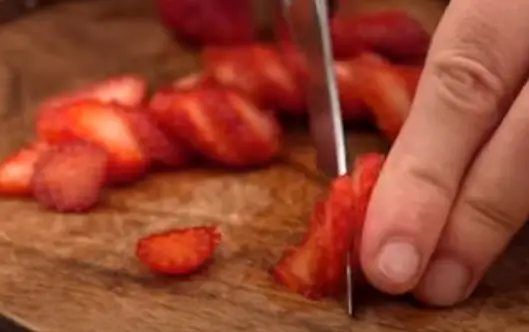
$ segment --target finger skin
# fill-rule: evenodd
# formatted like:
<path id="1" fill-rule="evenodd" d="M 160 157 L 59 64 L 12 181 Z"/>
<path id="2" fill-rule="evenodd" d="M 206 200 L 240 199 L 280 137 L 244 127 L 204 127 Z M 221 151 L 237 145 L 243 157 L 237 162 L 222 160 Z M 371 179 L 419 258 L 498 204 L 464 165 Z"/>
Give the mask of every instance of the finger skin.
<path id="1" fill-rule="evenodd" d="M 441 306 L 451 306 L 465 299 L 474 289 L 490 265 L 505 248 L 513 236 L 523 225 L 529 215 L 529 147 L 529 86 L 526 85 L 486 147 L 482 150 L 471 168 L 442 235 L 434 259 L 429 266 L 425 275 L 415 292 L 418 298 L 428 303 Z M 459 275 L 455 269 L 464 270 L 464 276 Z"/>
<path id="2" fill-rule="evenodd" d="M 420 81 L 410 115 L 392 149 L 372 197 L 367 216 L 362 242 L 362 267 L 370 282 L 382 291 L 395 294 L 411 291 L 418 283 L 436 246 L 461 183 L 476 154 L 488 140 L 502 119 L 509 104 L 510 97 L 515 94 L 529 64 L 529 40 L 523 36 L 529 29 L 529 21 L 526 16 L 529 11 L 529 2 L 522 0 L 503 2 L 492 0 L 453 0 L 434 37 L 423 75 Z M 393 244 L 389 250 L 383 250 L 387 244 Z"/>

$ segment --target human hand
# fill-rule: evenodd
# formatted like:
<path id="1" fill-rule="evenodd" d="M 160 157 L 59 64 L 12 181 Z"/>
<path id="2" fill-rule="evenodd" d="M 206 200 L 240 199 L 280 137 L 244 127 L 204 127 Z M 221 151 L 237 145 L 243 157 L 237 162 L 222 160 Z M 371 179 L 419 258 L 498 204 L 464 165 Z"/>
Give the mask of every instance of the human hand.
<path id="1" fill-rule="evenodd" d="M 529 87 L 527 83 L 529 68 L 529 2 L 525 0 L 498 1 L 494 0 L 452 0 L 436 32 L 410 115 L 393 146 L 372 197 L 364 230 L 361 261 L 365 274 L 374 286 L 393 295 L 411 291 L 421 300 L 431 305 L 450 306 L 468 297 L 496 257 L 501 253 L 529 215 Z"/>

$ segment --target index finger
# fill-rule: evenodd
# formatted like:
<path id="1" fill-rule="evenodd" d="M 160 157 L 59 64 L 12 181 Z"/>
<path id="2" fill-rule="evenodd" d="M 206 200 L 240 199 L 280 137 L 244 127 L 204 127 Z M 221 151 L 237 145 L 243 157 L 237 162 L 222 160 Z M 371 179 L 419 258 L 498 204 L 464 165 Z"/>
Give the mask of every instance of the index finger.
<path id="1" fill-rule="evenodd" d="M 434 250 L 465 171 L 476 153 L 487 140 L 501 120 L 508 106 L 509 97 L 515 94 L 529 66 L 529 40 L 525 35 L 529 30 L 529 2 L 525 0 L 498 1 L 494 0 L 453 0 L 446 12 L 434 37 L 410 115 L 391 151 L 372 197 L 363 234 L 362 247 L 362 265 L 369 280 L 381 290 L 392 293 L 402 293 L 410 290 L 417 284 Z"/>

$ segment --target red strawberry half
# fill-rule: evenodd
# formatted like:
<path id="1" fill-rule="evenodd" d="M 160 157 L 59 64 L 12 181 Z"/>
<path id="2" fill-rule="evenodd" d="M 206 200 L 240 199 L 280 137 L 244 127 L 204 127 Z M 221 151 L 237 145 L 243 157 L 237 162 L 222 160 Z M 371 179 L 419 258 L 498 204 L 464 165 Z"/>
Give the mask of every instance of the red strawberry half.
<path id="1" fill-rule="evenodd" d="M 194 160 L 195 153 L 191 151 L 189 147 L 179 138 L 166 134 L 155 121 L 147 110 L 129 110 L 126 114 L 134 134 L 138 139 L 142 146 L 145 154 L 155 166 L 178 167 L 186 166 Z"/>
<path id="2" fill-rule="evenodd" d="M 357 249 L 365 217 L 365 212 L 371 193 L 383 164 L 384 156 L 374 153 L 358 156 L 352 174 L 339 177 L 332 182 L 329 193 L 315 204 L 312 217 L 308 229 L 302 242 L 286 249 L 281 259 L 273 270 L 274 279 L 289 289 L 310 298 L 318 298 L 339 295 L 343 289 L 345 278 L 345 262 L 347 254 L 352 248 Z M 353 257 L 353 262 L 355 269 L 359 270 L 358 257 Z"/>
<path id="3" fill-rule="evenodd" d="M 203 52 L 203 61 L 208 72 L 216 81 L 225 86 L 234 88 L 248 95 L 251 100 L 265 107 L 299 113 L 304 111 L 304 93 L 298 82 L 294 72 L 288 68 L 287 63 L 275 47 L 263 44 L 252 44 L 238 47 L 210 47 Z"/>
<path id="4" fill-rule="evenodd" d="M 110 157 L 108 176 L 110 182 L 121 183 L 132 181 L 137 179 L 143 175 L 150 161 L 143 150 L 143 146 L 132 127 L 127 114 L 127 109 L 117 104 L 109 104 L 94 100 L 80 100 L 63 105 L 50 112 L 50 116 L 60 119 L 61 125 L 57 131 L 44 130 L 40 132 L 42 138 L 54 143 L 63 143 L 79 139 L 96 144 L 103 148 L 109 153 Z"/>
<path id="5" fill-rule="evenodd" d="M 185 229 L 178 229 L 151 235 L 140 240 L 137 245 L 136 252 L 137 258 L 150 269 L 154 272 L 171 275 L 186 275 L 194 272 L 205 264 L 208 259 L 210 259 L 221 240 L 221 235 L 213 225 L 209 227 L 197 227 Z"/>
<path id="6" fill-rule="evenodd" d="M 0 165 L 0 195 L 13 196 L 30 196 L 32 192 L 31 187 L 31 179 L 34 173 L 34 167 L 36 162 L 43 153 L 49 149 L 49 144 L 42 142 L 37 142 L 26 146 L 4 160 Z"/>
<path id="7" fill-rule="evenodd" d="M 79 212 L 87 210 L 98 202 L 101 190 L 105 182 L 108 159 L 108 155 L 105 150 L 94 144 L 83 142 L 71 142 L 52 147 L 40 157 L 35 165 L 35 172 L 32 178 L 32 187 L 35 198 L 46 207 L 61 212 Z"/>

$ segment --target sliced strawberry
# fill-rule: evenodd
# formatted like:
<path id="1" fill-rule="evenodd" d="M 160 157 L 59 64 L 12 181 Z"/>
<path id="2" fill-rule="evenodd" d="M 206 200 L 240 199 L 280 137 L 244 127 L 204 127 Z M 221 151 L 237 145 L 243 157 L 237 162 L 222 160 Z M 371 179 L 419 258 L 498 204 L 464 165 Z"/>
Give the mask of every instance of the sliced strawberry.
<path id="1" fill-rule="evenodd" d="M 408 91 L 414 96 L 419 82 L 419 80 L 423 70 L 423 66 L 401 65 L 396 65 L 395 68 L 399 75 L 405 80 L 407 87 Z"/>
<path id="2" fill-rule="evenodd" d="M 356 79 L 349 67 L 348 62 L 342 61 L 337 61 L 334 65 L 335 74 L 339 93 L 339 98 L 341 105 L 343 119 L 347 121 L 362 121 L 369 118 L 370 114 L 366 108 L 366 106 L 360 98 L 356 90 Z"/>
<path id="3" fill-rule="evenodd" d="M 137 244 L 136 253 L 137 258 L 150 269 L 154 272 L 171 275 L 186 275 L 194 272 L 204 265 L 208 259 L 210 259 L 221 240 L 221 235 L 215 226 L 208 227 L 197 227 L 173 230 L 149 236 L 140 240 Z"/>
<path id="4" fill-rule="evenodd" d="M 142 146 L 145 154 L 153 164 L 168 167 L 180 167 L 188 165 L 194 158 L 194 154 L 181 139 L 175 137 L 171 137 L 166 134 L 154 120 L 149 112 L 145 110 L 132 110 L 125 113 L 131 125 L 132 130 Z"/>
<path id="5" fill-rule="evenodd" d="M 338 87 L 343 119 L 347 121 L 364 121 L 370 117 L 370 113 L 367 111 L 366 106 L 360 98 L 356 90 L 355 78 L 350 67 L 348 61 L 335 61 L 334 66 L 335 74 Z M 305 59 L 302 54 L 293 44 L 284 43 L 282 46 L 283 52 L 283 57 L 289 69 L 297 79 L 299 87 L 303 90 L 306 86 L 309 76 L 308 68 Z"/>
<path id="6" fill-rule="evenodd" d="M 196 72 L 177 79 L 171 84 L 171 88 L 179 90 L 185 90 L 197 88 L 206 87 L 217 84 L 213 77 L 211 77 L 208 73 L 202 72 Z"/>
<path id="7" fill-rule="evenodd" d="M 344 286 L 345 264 L 348 251 L 354 248 L 358 254 L 358 245 L 365 216 L 366 207 L 384 160 L 383 155 L 371 153 L 357 157 L 352 175 L 341 176 L 333 181 L 327 196 L 315 204 L 309 227 L 302 242 L 285 250 L 283 256 L 273 270 L 274 279 L 289 289 L 310 298 L 316 298 L 339 295 Z M 359 270 L 358 259 L 355 255 L 353 262 L 355 268 Z"/>
<path id="8" fill-rule="evenodd" d="M 106 151 L 95 144 L 79 141 L 54 146 L 40 156 L 35 166 L 35 172 L 32 178 L 32 188 L 35 198 L 47 208 L 61 212 L 80 212 L 88 210 L 98 202 L 101 190 L 105 182 L 108 159 L 108 155 Z"/>
<path id="9" fill-rule="evenodd" d="M 276 266 L 273 273 L 276 280 L 292 290 L 310 298 L 317 298 L 336 295 L 341 291 L 345 265 L 345 257 L 350 240 L 347 234 L 351 233 L 353 225 L 351 221 L 353 214 L 352 184 L 349 176 L 343 176 L 334 181 L 327 197 L 315 204 L 313 213 L 309 228 L 303 241 L 299 244 L 286 250 L 282 258 Z"/>
<path id="10" fill-rule="evenodd" d="M 429 47 L 430 37 L 419 23 L 405 13 L 400 11 L 387 11 L 353 16 L 335 16 L 331 22 L 331 32 L 335 56 L 338 58 L 349 58 L 357 55 L 365 51 L 372 51 L 383 55 L 397 61 L 410 61 L 423 60 Z"/>
<path id="11" fill-rule="evenodd" d="M 330 21 L 331 36 L 333 47 L 333 53 L 336 59 L 348 59 L 368 51 L 379 53 L 393 60 L 403 62 L 423 62 L 430 43 L 430 37 L 418 22 L 402 11 L 391 11 L 368 13 L 352 16 L 348 14 L 340 14 L 339 10 L 337 15 Z M 293 40 L 287 25 L 282 17 L 279 17 L 275 24 L 276 35 L 281 45 L 293 44 Z"/>
<path id="12" fill-rule="evenodd" d="M 352 175 L 354 208 L 355 213 L 352 220 L 354 225 L 353 237 L 352 242 L 354 255 L 351 256 L 353 265 L 357 272 L 361 272 L 359 256 L 361 240 L 361 236 L 368 207 L 373 189 L 378 179 L 386 157 L 378 153 L 367 153 L 358 157 L 355 161 Z"/>
<path id="13" fill-rule="evenodd" d="M 252 1 L 243 0 L 156 0 L 157 6 L 163 24 L 176 34 L 182 36 L 195 43 L 201 44 L 230 45 L 251 42 L 254 38 L 256 31 L 252 14 Z"/>
<path id="14" fill-rule="evenodd" d="M 92 99 L 107 103 L 114 103 L 130 107 L 138 107 L 143 103 L 147 90 L 147 83 L 141 78 L 135 75 L 124 75 L 93 84 L 83 88 L 68 92 L 44 101 L 37 110 L 36 131 L 38 137 L 49 142 L 60 142 L 64 140 L 66 136 L 71 134 L 65 122 L 65 115 L 68 111 L 63 106 L 83 100 Z"/>
<path id="15" fill-rule="evenodd" d="M 91 86 L 86 89 L 86 95 L 82 97 L 96 99 L 103 102 L 111 102 L 126 106 L 133 107 L 141 105 L 146 97 L 147 89 L 147 83 L 141 77 L 134 75 L 128 75 L 124 76 L 113 78 L 107 80 Z"/>
<path id="16" fill-rule="evenodd" d="M 153 116 L 170 134 L 180 137 L 205 157 L 227 166 L 238 167 L 247 167 L 259 165 L 269 162 L 278 155 L 281 145 L 281 130 L 278 122 L 274 115 L 259 108 L 244 96 L 228 88 L 227 87 L 205 88 L 174 92 L 163 91 L 153 97 L 150 106 Z"/>
<path id="17" fill-rule="evenodd" d="M 109 153 L 110 157 L 108 176 L 111 183 L 122 183 L 132 181 L 143 175 L 148 165 L 149 160 L 145 155 L 140 141 L 136 137 L 124 108 L 116 104 L 108 104 L 95 100 L 81 100 L 64 105 L 57 109 L 67 128 L 65 135 L 55 135 L 53 142 L 58 143 L 70 142 L 73 138 L 83 140 L 99 145 Z"/>
<path id="18" fill-rule="evenodd" d="M 32 192 L 31 187 L 31 179 L 34 173 L 34 167 L 36 162 L 43 153 L 49 149 L 49 144 L 42 142 L 37 142 L 31 144 L 20 150 L 3 161 L 0 165 L 0 195 L 11 196 L 30 196 Z"/>
<path id="19" fill-rule="evenodd" d="M 307 80 L 309 76 L 309 69 L 308 64 L 304 55 L 295 44 L 291 43 L 283 43 L 280 48 L 283 59 L 287 68 L 293 75 L 297 79 L 299 86 L 303 87 Z"/>
<path id="20" fill-rule="evenodd" d="M 356 87 L 355 89 L 362 100 L 372 112 L 379 128 L 386 136 L 389 140 L 394 140 L 397 136 L 409 113 L 414 93 L 410 88 L 414 85 L 407 76 L 402 75 L 400 71 L 393 65 L 387 62 L 381 62 L 379 57 L 372 58 L 364 56 L 350 62 L 353 74 L 356 79 Z"/>
<path id="21" fill-rule="evenodd" d="M 95 99 L 102 102 L 113 103 L 131 107 L 136 107 L 141 105 L 147 93 L 147 82 L 139 76 L 130 74 L 112 78 L 96 83 L 87 86 L 73 91 L 67 92 L 56 97 L 51 98 L 43 102 L 41 109 L 56 108 L 71 102 L 86 99 Z"/>
<path id="22" fill-rule="evenodd" d="M 69 127 L 68 118 L 68 108 L 63 106 L 41 108 L 38 112 L 36 122 L 36 135 L 42 140 L 51 143 L 59 143 L 67 140 L 71 140 L 75 139 Z"/>
<path id="23" fill-rule="evenodd" d="M 276 48 L 268 45 L 252 44 L 238 47 L 219 47 L 206 49 L 203 54 L 203 61 L 207 71 L 221 84 L 236 89 L 245 93 L 254 101 L 266 107 L 283 110 L 295 113 L 304 112 L 304 97 L 302 89 Z"/>

